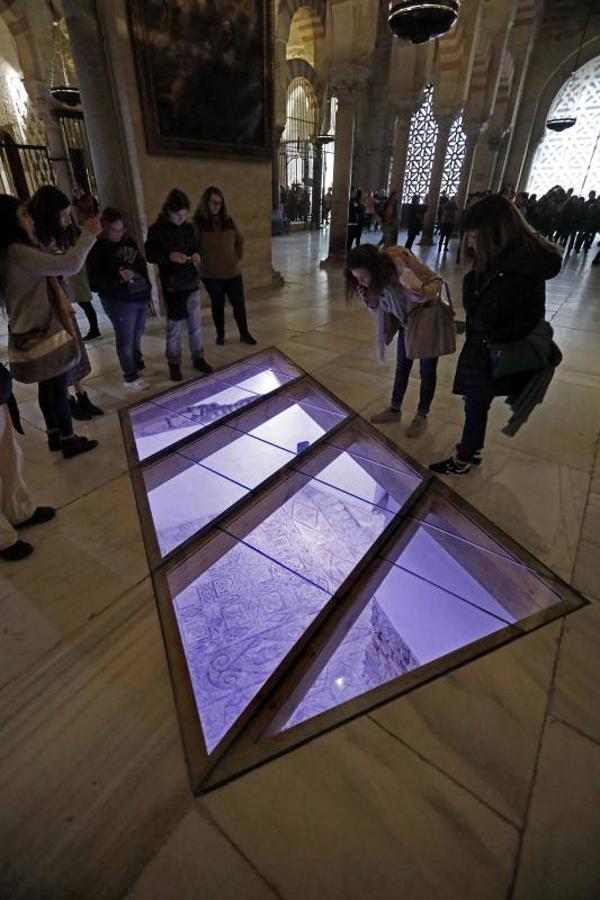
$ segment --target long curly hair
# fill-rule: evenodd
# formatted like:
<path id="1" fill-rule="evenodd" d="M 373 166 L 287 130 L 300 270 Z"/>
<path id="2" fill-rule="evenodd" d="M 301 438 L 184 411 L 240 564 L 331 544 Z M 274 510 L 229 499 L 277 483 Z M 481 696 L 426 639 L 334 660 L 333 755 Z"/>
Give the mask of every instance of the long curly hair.
<path id="1" fill-rule="evenodd" d="M 230 229 L 235 227 L 232 219 L 227 210 L 225 199 L 223 193 L 218 187 L 210 186 L 204 191 L 202 195 L 194 216 L 194 222 L 199 230 L 212 230 L 214 217 L 218 219 L 222 230 Z M 211 195 L 217 195 L 222 201 L 220 210 L 216 217 L 210 211 L 209 203 Z"/>
<path id="2" fill-rule="evenodd" d="M 370 275 L 370 283 L 367 294 L 374 297 L 381 294 L 387 287 L 398 284 L 398 276 L 394 262 L 385 252 L 381 252 L 373 244 L 363 244 L 351 250 L 347 255 L 345 271 L 346 293 L 347 300 L 353 299 L 359 292 L 359 285 L 351 271 L 358 269 L 366 269 Z"/>
<path id="3" fill-rule="evenodd" d="M 69 227 L 65 228 L 60 224 L 60 214 L 71 205 L 71 200 L 61 191 L 52 185 L 45 185 L 37 189 L 29 201 L 27 208 L 34 222 L 36 236 L 40 244 L 47 246 L 53 242 L 62 250 L 73 243 L 73 234 Z"/>
<path id="4" fill-rule="evenodd" d="M 31 241 L 26 231 L 22 228 L 17 215 L 22 205 L 20 200 L 8 194 L 0 194 L 0 302 L 2 302 L 6 283 L 6 256 L 9 248 L 14 244 L 23 244 L 30 245 Z"/>

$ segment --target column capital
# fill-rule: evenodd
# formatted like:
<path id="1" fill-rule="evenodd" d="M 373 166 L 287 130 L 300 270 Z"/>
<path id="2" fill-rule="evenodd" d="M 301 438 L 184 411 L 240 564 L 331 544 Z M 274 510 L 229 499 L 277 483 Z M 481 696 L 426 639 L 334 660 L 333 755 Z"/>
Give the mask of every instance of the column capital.
<path id="1" fill-rule="evenodd" d="M 353 105 L 356 104 L 362 93 L 366 84 L 369 73 L 368 69 L 362 67 L 350 66 L 338 67 L 331 75 L 330 82 L 332 92 L 336 94 L 340 102 Z"/>

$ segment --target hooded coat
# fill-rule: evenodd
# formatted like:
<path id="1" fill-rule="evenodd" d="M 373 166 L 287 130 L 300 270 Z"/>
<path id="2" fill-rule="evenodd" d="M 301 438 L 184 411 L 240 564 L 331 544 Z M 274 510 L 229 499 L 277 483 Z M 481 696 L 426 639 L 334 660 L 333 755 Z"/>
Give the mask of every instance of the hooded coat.
<path id="1" fill-rule="evenodd" d="M 535 244 L 527 243 L 507 248 L 489 269 L 481 273 L 473 270 L 466 275 L 463 282 L 463 303 L 466 315 L 466 341 L 459 358 L 453 389 L 454 393 L 482 399 L 497 396 L 506 396 L 519 391 L 530 373 L 519 373 L 493 378 L 490 345 L 523 340 L 545 316 L 545 282 L 559 274 L 562 263 L 560 252 L 552 245 L 540 242 Z"/>

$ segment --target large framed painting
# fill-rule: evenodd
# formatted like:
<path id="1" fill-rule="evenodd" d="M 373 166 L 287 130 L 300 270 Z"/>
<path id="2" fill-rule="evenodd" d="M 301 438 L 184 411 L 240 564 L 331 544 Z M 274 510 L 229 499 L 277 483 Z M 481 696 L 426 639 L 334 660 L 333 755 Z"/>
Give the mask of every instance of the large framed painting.
<path id="1" fill-rule="evenodd" d="M 150 153 L 216 156 L 244 156 L 271 157 L 272 148 L 272 29 L 270 0 L 128 0 L 127 4 L 143 114 L 147 148 Z"/>

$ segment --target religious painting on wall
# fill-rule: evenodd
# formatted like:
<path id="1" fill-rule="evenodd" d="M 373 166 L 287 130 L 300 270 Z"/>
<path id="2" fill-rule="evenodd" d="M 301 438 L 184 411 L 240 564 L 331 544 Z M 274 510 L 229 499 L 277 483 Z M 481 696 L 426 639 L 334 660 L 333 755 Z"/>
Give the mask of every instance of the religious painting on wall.
<path id="1" fill-rule="evenodd" d="M 271 14 L 269 0 L 128 0 L 129 20 L 142 107 L 147 148 L 150 153 L 166 153 L 214 156 L 271 156 Z"/>

